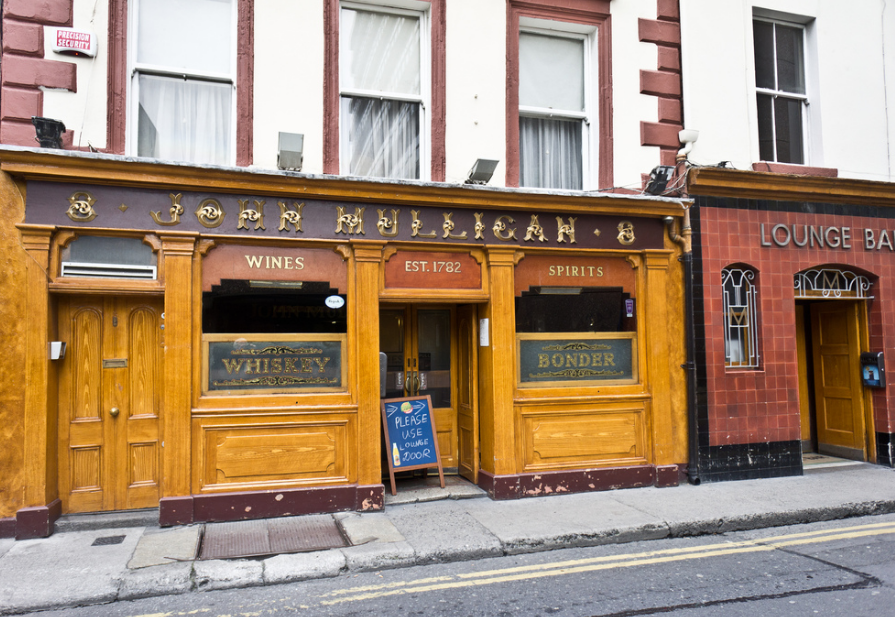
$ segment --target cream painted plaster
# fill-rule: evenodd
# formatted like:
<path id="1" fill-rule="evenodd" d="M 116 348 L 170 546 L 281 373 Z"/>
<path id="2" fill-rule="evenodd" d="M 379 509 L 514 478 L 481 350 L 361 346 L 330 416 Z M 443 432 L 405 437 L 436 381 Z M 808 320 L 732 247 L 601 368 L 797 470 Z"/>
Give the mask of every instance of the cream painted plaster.
<path id="1" fill-rule="evenodd" d="M 87 148 L 88 144 L 98 149 L 106 148 L 107 128 L 107 94 L 108 40 L 108 0 L 73 0 L 73 29 L 92 32 L 97 38 L 97 54 L 95 58 L 68 56 L 51 51 L 50 46 L 52 28 L 44 27 L 45 58 L 52 60 L 77 64 L 77 92 L 71 92 L 64 90 L 43 88 L 44 94 L 43 116 L 63 121 L 67 129 L 74 130 L 74 148 Z"/>
<path id="2" fill-rule="evenodd" d="M 323 0 L 262 0 L 255 3 L 254 126 L 254 167 L 276 168 L 278 132 L 300 133 L 304 135 L 303 173 L 323 173 L 323 121 L 324 47 Z"/>
<path id="3" fill-rule="evenodd" d="M 473 0 L 448 0 L 446 14 L 446 181 L 450 183 L 462 183 L 477 158 L 500 160 L 489 186 L 504 186 L 506 174 L 506 28 L 507 8 L 505 2 Z"/>

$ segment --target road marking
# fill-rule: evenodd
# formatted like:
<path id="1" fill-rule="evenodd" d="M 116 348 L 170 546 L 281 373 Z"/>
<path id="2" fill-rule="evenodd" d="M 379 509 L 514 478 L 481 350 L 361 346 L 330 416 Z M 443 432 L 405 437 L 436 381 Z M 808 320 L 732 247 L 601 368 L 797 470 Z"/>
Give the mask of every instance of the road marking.
<path id="1" fill-rule="evenodd" d="M 347 596 L 324 601 L 320 604 L 327 605 L 366 600 L 392 596 L 488 585 L 612 569 L 665 563 L 744 553 L 769 552 L 785 547 L 811 544 L 878 535 L 895 534 L 895 522 L 837 528 L 783 535 L 746 541 L 721 543 L 689 547 L 557 562 L 460 574 L 454 576 L 423 579 L 377 586 L 368 586 L 342 590 L 338 593 Z"/>

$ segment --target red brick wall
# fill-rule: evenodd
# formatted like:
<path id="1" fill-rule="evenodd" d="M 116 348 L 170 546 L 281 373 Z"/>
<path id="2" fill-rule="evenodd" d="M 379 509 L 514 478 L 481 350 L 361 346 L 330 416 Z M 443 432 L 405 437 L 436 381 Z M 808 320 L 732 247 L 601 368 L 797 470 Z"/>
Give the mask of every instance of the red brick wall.
<path id="1" fill-rule="evenodd" d="M 702 280 L 705 302 L 706 369 L 710 446 L 796 440 L 800 439 L 800 427 L 794 283 L 795 273 L 823 265 L 864 271 L 872 281 L 869 317 L 870 350 L 885 351 L 891 367 L 895 369 L 895 312 L 891 310 L 895 296 L 895 252 L 888 249 L 865 251 L 863 232 L 865 228 L 874 229 L 878 238 L 880 230 L 895 232 L 895 219 L 881 219 L 863 216 L 824 215 L 793 212 L 701 207 L 699 212 L 702 261 Z M 757 271 L 760 366 L 757 370 L 725 368 L 722 311 L 721 269 L 736 263 L 747 264 Z M 792 242 L 786 248 L 761 246 L 760 226 L 764 222 L 767 241 L 776 224 L 851 227 L 851 249 L 796 247 Z M 873 391 L 875 431 L 892 433 L 895 421 L 895 396 L 891 384 L 887 389 Z"/>

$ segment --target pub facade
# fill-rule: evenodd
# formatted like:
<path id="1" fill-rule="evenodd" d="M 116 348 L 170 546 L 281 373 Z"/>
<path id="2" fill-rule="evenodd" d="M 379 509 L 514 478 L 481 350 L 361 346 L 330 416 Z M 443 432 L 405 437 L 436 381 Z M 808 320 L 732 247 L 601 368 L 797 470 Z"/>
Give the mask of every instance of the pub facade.
<path id="1" fill-rule="evenodd" d="M 22 498 L 6 501 L 1 523 L 7 536 L 47 536 L 59 514 L 158 507 L 161 525 L 351 510 L 382 509 L 390 445 L 383 446 L 380 399 L 430 395 L 442 466 L 500 499 L 625 487 L 677 484 L 687 459 L 683 276 L 681 266 L 682 200 L 647 196 L 605 196 L 483 187 L 345 179 L 127 160 L 108 155 L 7 148 L 0 155 L 3 199 L 10 223 L 2 234 L 4 293 L 0 311 L 11 328 L 5 333 L 4 388 L 15 465 L 3 471 L 4 490 Z"/>

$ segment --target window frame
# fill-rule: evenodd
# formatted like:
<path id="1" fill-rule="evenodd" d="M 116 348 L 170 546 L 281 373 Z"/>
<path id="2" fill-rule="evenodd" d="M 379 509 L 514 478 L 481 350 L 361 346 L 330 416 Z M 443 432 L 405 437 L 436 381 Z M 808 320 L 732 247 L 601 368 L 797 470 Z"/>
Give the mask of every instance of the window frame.
<path id="1" fill-rule="evenodd" d="M 758 137 L 759 151 L 758 160 L 766 160 L 761 157 L 761 150 L 760 123 L 758 117 L 758 96 L 763 95 L 772 97 L 771 116 L 773 159 L 767 162 L 806 166 L 810 164 L 809 129 L 808 107 L 810 103 L 809 96 L 811 89 L 809 73 L 808 29 L 806 24 L 758 15 L 753 15 L 752 20 L 753 41 L 752 39 L 753 63 L 755 53 L 754 26 L 755 22 L 770 23 L 773 27 L 773 69 L 775 88 L 765 88 L 757 86 L 757 79 L 758 67 L 753 64 L 753 80 L 755 93 L 756 115 L 756 129 L 760 131 Z M 802 62 L 802 70 L 805 82 L 804 94 L 779 89 L 779 80 L 777 68 L 777 25 L 801 30 Z M 802 162 L 780 161 L 777 149 L 776 109 L 773 103 L 778 98 L 800 101 Z"/>
<path id="2" fill-rule="evenodd" d="M 758 314 L 758 297 L 757 272 L 754 268 L 741 264 L 733 264 L 721 270 L 721 313 L 724 347 L 724 363 L 726 369 L 759 369 L 761 365 Z M 744 290 L 744 304 L 730 304 L 727 291 L 728 280 L 735 275 L 731 273 L 740 273 L 740 285 Z M 732 313 L 731 306 L 744 307 L 745 325 L 733 324 L 731 319 Z M 743 332 L 735 337 L 742 347 L 741 361 L 733 361 L 731 351 L 734 332 Z"/>
<path id="3" fill-rule="evenodd" d="M 568 190 L 586 190 L 593 185 L 591 155 L 598 157 L 597 131 L 592 131 L 591 127 L 597 98 L 593 90 L 595 83 L 599 83 L 599 64 L 594 57 L 597 46 L 597 27 L 525 17 L 520 17 L 519 33 L 521 50 L 521 34 L 526 33 L 549 37 L 582 41 L 583 91 L 583 111 L 565 110 L 528 106 L 518 103 L 518 118 L 554 119 L 567 121 L 576 120 L 581 121 L 582 139 L 581 164 L 582 174 L 582 189 L 564 189 Z M 519 151 L 519 186 L 523 187 L 521 182 L 523 157 L 520 142 Z M 518 63 L 521 72 L 521 52 Z"/>
<path id="4" fill-rule="evenodd" d="M 346 44 L 341 36 L 342 30 L 342 17 L 344 9 L 418 18 L 420 27 L 420 95 L 411 95 L 400 93 L 344 88 L 342 84 L 341 51 L 336 59 L 338 69 L 338 94 L 336 114 L 338 118 L 339 175 L 349 175 L 350 156 L 347 133 L 348 125 L 342 114 L 343 100 L 351 97 L 366 98 L 404 102 L 414 102 L 419 104 L 419 177 L 411 180 L 418 181 L 429 181 L 431 172 L 431 136 L 430 132 L 432 103 L 432 31 L 431 8 L 408 8 L 367 3 L 362 1 L 344 1 L 338 3 L 338 24 L 340 36 L 340 46 Z M 395 179 L 388 176 L 382 179 Z"/>
<path id="5" fill-rule="evenodd" d="M 227 165 L 235 165 L 237 157 L 237 121 L 239 114 L 237 95 L 237 85 L 238 51 L 239 47 L 238 28 L 240 0 L 230 0 L 231 22 L 230 28 L 231 42 L 229 73 L 174 70 L 163 66 L 137 62 L 136 55 L 138 44 L 138 24 L 139 6 L 141 2 L 149 2 L 153 0 L 127 0 L 127 42 L 126 46 L 127 62 L 127 106 L 125 151 L 128 156 L 138 156 L 139 148 L 139 111 L 140 93 L 139 79 L 141 75 L 155 76 L 230 85 L 230 150 Z M 196 162 L 201 165 L 208 162 Z"/>

